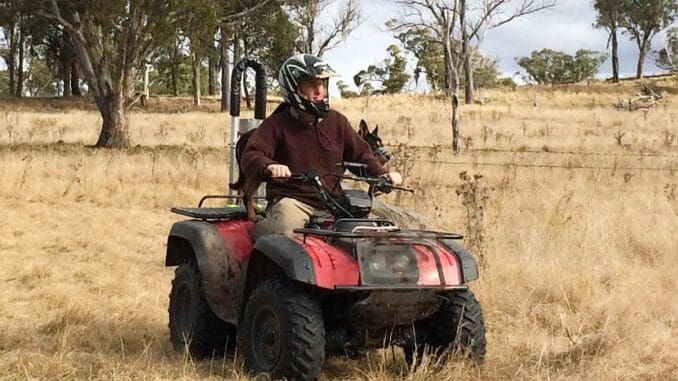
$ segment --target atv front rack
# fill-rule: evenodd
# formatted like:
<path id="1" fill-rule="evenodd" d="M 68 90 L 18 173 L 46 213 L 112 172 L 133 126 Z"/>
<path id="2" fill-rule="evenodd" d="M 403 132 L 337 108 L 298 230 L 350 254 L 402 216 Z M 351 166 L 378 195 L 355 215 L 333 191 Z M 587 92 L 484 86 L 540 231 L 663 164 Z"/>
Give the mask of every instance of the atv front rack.
<path id="1" fill-rule="evenodd" d="M 333 230 L 319 229 L 295 229 L 293 232 L 303 234 L 304 238 L 309 235 L 314 236 L 318 236 L 332 238 L 392 238 L 415 239 L 433 239 L 437 240 L 448 239 L 460 240 L 463 239 L 463 235 L 456 233 L 439 232 L 426 230 L 412 230 L 402 231 L 362 229 L 351 232 L 342 232 Z"/>

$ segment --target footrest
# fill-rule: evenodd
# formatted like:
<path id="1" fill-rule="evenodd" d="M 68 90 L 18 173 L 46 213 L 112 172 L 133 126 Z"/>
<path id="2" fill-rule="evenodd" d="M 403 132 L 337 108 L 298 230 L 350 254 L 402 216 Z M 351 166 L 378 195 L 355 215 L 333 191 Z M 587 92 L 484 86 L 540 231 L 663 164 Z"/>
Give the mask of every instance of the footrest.
<path id="1" fill-rule="evenodd" d="M 181 207 L 173 207 L 170 209 L 173 213 L 195 218 L 206 220 L 223 220 L 247 218 L 247 214 L 245 208 L 242 206 L 235 206 L 233 207 L 209 208 Z"/>

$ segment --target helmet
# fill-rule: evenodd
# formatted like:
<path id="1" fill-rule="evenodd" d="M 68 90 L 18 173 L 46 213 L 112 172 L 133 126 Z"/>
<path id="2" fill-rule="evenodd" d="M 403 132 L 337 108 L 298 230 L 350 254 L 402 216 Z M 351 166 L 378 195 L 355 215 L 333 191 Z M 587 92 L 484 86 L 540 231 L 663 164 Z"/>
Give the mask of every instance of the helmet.
<path id="1" fill-rule="evenodd" d="M 307 80 L 314 79 L 324 79 L 326 88 L 329 77 L 338 76 L 329 65 L 320 59 L 310 54 L 300 54 L 289 58 L 282 64 L 279 74 L 279 82 L 283 99 L 293 107 L 310 113 L 319 118 L 326 117 L 329 110 L 329 99 L 326 90 L 325 97 L 322 101 L 314 102 L 299 95 L 297 91 L 300 83 Z"/>

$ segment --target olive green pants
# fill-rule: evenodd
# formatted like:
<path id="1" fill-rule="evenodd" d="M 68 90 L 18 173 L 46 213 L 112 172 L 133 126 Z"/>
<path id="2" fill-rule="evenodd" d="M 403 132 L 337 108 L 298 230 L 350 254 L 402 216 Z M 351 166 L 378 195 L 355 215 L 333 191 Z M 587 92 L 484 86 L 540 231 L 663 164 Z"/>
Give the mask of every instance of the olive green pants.
<path id="1" fill-rule="evenodd" d="M 299 228 L 304 228 L 312 215 L 319 215 L 325 217 L 331 217 L 327 211 L 315 208 L 292 198 L 283 198 L 268 208 L 265 218 L 257 222 L 252 231 L 252 238 L 256 241 L 259 237 L 269 234 L 283 234 L 290 237 L 294 234 L 293 230 Z"/>

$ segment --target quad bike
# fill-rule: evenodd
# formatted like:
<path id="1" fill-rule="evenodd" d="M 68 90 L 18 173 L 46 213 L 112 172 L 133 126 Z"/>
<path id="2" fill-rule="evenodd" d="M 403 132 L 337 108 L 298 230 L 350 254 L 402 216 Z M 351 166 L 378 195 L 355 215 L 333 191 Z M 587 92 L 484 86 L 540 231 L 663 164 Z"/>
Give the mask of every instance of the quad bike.
<path id="1" fill-rule="evenodd" d="M 409 190 L 391 185 L 385 178 L 367 176 L 364 164 L 344 162 L 339 164 L 353 175 L 331 175 L 364 184 L 368 190 L 346 190 L 338 200 L 322 184 L 320 176 L 313 171 L 294 175 L 287 181 L 302 181 L 314 186 L 332 218 L 312 217 L 305 228 L 296 230 L 293 237 L 276 234 L 266 235 L 253 242 L 249 233 L 255 223 L 248 219 L 244 207 L 203 207 L 207 200 L 234 196 L 204 196 L 196 208 L 176 207 L 171 211 L 192 218 L 174 223 L 168 236 L 166 266 L 177 266 L 170 295 L 169 316 L 170 340 L 177 351 L 187 351 L 199 359 L 226 350 L 236 344 L 247 369 L 255 373 L 268 373 L 272 379 L 316 380 L 326 356 L 338 353 L 357 354 L 365 348 L 395 345 L 404 348 L 406 361 L 413 364 L 427 351 L 433 355 L 454 351 L 480 361 L 485 355 L 485 330 L 481 309 L 467 283 L 478 278 L 477 262 L 459 243 L 463 236 L 454 233 L 403 230 L 387 220 L 369 218 L 373 197 L 381 193 Z"/>
<path id="2" fill-rule="evenodd" d="M 236 332 L 238 348 L 249 371 L 269 373 L 273 378 L 316 379 L 326 354 L 345 351 L 356 353 L 362 348 L 398 345 L 404 348 L 407 361 L 412 362 L 428 349 L 435 353 L 445 350 L 458 350 L 474 359 L 481 360 L 485 353 L 485 330 L 480 306 L 466 284 L 478 277 L 475 259 L 457 242 L 462 236 L 452 233 L 401 230 L 388 220 L 367 218 L 371 208 L 372 197 L 380 192 L 402 189 L 391 185 L 383 178 L 340 175 L 344 179 L 368 183 L 368 190 L 346 190 L 340 200 L 334 199 L 323 186 L 318 175 L 311 172 L 294 176 L 290 181 L 304 181 L 315 185 L 333 219 L 312 218 L 306 228 L 296 230 L 293 239 L 279 234 L 263 236 L 253 243 L 248 234 L 254 223 L 247 219 L 244 208 L 172 208 L 174 212 L 195 218 L 175 223 L 169 235 L 166 266 L 178 266 L 170 295 L 170 332 L 173 345 L 177 350 L 187 350 L 195 356 L 209 355 L 215 350 L 223 350 Z M 361 166 L 355 163 L 342 163 L 344 168 Z"/>

